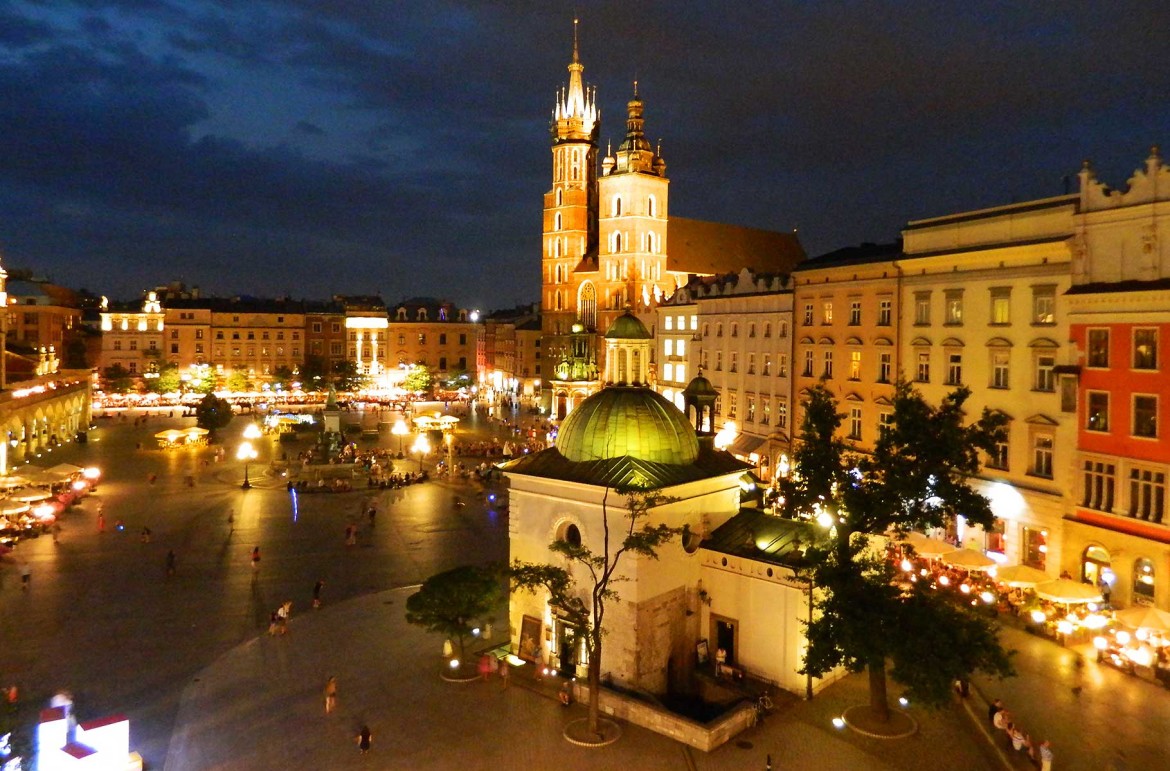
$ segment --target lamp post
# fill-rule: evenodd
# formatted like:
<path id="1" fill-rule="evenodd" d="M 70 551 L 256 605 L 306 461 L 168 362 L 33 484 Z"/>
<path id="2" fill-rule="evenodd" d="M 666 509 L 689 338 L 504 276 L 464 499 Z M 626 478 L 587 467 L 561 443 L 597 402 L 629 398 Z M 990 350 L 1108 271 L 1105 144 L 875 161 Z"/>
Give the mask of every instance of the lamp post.
<path id="1" fill-rule="evenodd" d="M 418 456 L 419 469 L 420 474 L 423 469 L 423 458 L 431 450 L 429 443 L 424 435 L 419 434 L 412 447 L 412 452 Z"/>
<path id="2" fill-rule="evenodd" d="M 237 458 L 245 462 L 245 477 L 241 487 L 243 489 L 250 489 L 251 485 L 249 475 L 249 463 L 256 458 L 258 454 L 252 443 L 254 440 L 258 439 L 262 436 L 262 432 L 258 425 L 251 423 L 243 430 L 243 437 L 245 441 L 242 442 L 237 452 Z"/>
<path id="3" fill-rule="evenodd" d="M 404 437 L 409 433 L 409 429 L 404 419 L 399 419 L 391 429 L 391 433 L 399 437 L 399 449 L 398 458 L 404 458 L 403 445 Z"/>
<path id="4" fill-rule="evenodd" d="M 244 461 L 245 467 L 245 477 L 240 489 L 246 490 L 251 488 L 249 476 L 249 463 L 257 457 L 257 452 L 249 441 L 243 441 L 239 447 L 237 453 L 237 459 Z"/>

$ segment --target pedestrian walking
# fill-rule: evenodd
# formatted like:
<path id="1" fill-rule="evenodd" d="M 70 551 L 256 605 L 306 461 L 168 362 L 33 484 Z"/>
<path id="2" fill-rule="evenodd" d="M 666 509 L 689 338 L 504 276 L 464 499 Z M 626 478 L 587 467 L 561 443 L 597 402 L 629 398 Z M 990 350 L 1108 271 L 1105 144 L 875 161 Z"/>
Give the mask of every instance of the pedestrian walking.
<path id="1" fill-rule="evenodd" d="M 175 575 L 176 565 L 176 555 L 173 549 L 168 551 L 166 558 L 166 575 L 171 576 Z"/>
<path id="2" fill-rule="evenodd" d="M 99 533 L 104 533 L 105 529 L 105 522 L 104 515 L 99 508 L 99 512 L 97 518 L 97 528 Z"/>
<path id="3" fill-rule="evenodd" d="M 255 545 L 251 553 L 251 564 L 254 575 L 258 570 L 261 558 L 260 547 Z"/>
<path id="4" fill-rule="evenodd" d="M 1051 771 L 1053 759 L 1053 753 L 1049 740 L 1044 740 L 1040 745 L 1039 749 L 1040 771 Z"/>
<path id="5" fill-rule="evenodd" d="M 31 580 L 31 569 L 27 563 L 23 563 L 21 566 L 21 579 L 22 591 L 26 591 L 29 589 Z"/>
<path id="6" fill-rule="evenodd" d="M 357 744 L 362 755 L 366 754 L 370 749 L 372 741 L 372 734 L 368 726 L 363 725 L 357 737 Z"/>
<path id="7" fill-rule="evenodd" d="M 370 528 L 372 529 L 375 527 L 376 517 L 376 513 L 377 511 L 375 506 L 371 505 L 368 510 L 368 516 Z"/>
<path id="8" fill-rule="evenodd" d="M 54 521 L 53 525 L 51 527 L 52 537 L 54 543 L 58 543 L 61 529 L 60 523 L 58 521 Z"/>
<path id="9" fill-rule="evenodd" d="M 314 586 L 312 596 L 312 607 L 316 609 L 321 608 L 321 594 L 325 583 L 323 579 L 318 579 Z"/>
<path id="10" fill-rule="evenodd" d="M 998 698 L 995 698 L 988 708 L 988 721 L 994 724 L 995 717 L 998 712 L 1005 708 L 1002 700 Z"/>
<path id="11" fill-rule="evenodd" d="M 351 524 L 346 527 L 346 538 L 345 545 L 351 547 L 356 545 L 357 527 L 356 525 Z"/>
<path id="12" fill-rule="evenodd" d="M 484 652 L 481 656 L 477 666 L 478 673 L 485 682 L 489 680 L 493 667 L 491 656 L 488 652 Z"/>
<path id="13" fill-rule="evenodd" d="M 510 671 L 510 665 L 508 662 L 506 655 L 499 659 L 499 666 L 498 673 L 502 681 L 502 689 L 508 689 Z"/>
<path id="14" fill-rule="evenodd" d="M 288 623 L 291 613 L 292 601 L 285 601 L 280 607 L 277 612 L 279 624 L 279 632 L 283 635 L 287 633 L 288 629 Z"/>
<path id="15" fill-rule="evenodd" d="M 150 542 L 152 533 L 149 527 L 143 526 L 140 537 L 141 542 L 145 544 Z"/>
<path id="16" fill-rule="evenodd" d="M 270 612 L 270 621 L 268 631 L 269 636 L 275 636 L 279 627 L 279 608 Z"/>
<path id="17" fill-rule="evenodd" d="M 324 692 L 325 704 L 325 713 L 329 714 L 335 709 L 337 700 L 337 685 L 335 676 L 330 676 L 327 681 Z"/>

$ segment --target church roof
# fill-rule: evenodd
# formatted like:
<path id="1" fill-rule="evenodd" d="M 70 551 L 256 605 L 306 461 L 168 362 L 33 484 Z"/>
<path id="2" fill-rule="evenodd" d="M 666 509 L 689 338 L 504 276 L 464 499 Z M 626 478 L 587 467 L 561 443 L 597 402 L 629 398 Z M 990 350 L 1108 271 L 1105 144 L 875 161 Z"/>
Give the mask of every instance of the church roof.
<path id="1" fill-rule="evenodd" d="M 701 548 L 716 552 L 794 568 L 805 566 L 807 562 L 801 549 L 813 543 L 818 537 L 816 526 L 809 523 L 778 517 L 757 509 L 742 509 L 738 513 L 710 533 L 702 542 Z"/>
<path id="2" fill-rule="evenodd" d="M 628 456 L 583 462 L 570 461 L 554 447 L 512 461 L 502 466 L 505 473 L 615 488 L 632 487 L 659 489 L 746 470 L 752 467 L 727 453 L 703 447 L 691 464 L 670 464 L 647 461 Z"/>
<path id="3" fill-rule="evenodd" d="M 807 257 L 795 233 L 783 233 L 720 223 L 716 223 L 671 216 L 668 220 L 667 236 L 668 270 L 696 274 L 722 274 L 739 271 L 746 267 L 756 272 L 777 272 L 788 273 Z"/>
<path id="4" fill-rule="evenodd" d="M 610 386 L 587 398 L 570 413 L 561 426 L 556 442 L 557 451 L 573 462 L 584 462 L 629 456 L 647 462 L 681 465 L 692 463 L 697 456 L 699 447 L 695 430 L 676 406 L 655 391 L 644 387 Z"/>
<path id="5" fill-rule="evenodd" d="M 643 323 L 628 311 L 614 321 L 604 336 L 606 339 L 650 340 L 652 336 Z"/>

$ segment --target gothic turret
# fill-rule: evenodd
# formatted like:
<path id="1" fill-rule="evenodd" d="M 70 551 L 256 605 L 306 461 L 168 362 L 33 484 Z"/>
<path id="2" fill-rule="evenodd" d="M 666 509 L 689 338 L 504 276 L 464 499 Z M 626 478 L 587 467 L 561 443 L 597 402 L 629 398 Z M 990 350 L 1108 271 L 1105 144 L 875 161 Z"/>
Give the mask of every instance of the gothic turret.
<path id="1" fill-rule="evenodd" d="M 666 163 L 655 152 L 645 135 L 644 128 L 644 104 L 638 93 L 638 84 L 635 80 L 633 96 L 627 104 L 627 116 L 626 135 L 613 159 L 613 173 L 632 172 L 640 172 L 665 177 Z"/>
<path id="2" fill-rule="evenodd" d="M 582 76 L 584 67 L 579 58 L 577 31 L 578 20 L 574 19 L 574 41 L 572 59 L 568 67 L 570 75 L 568 87 L 559 91 L 553 113 L 552 133 L 555 142 L 574 141 L 591 141 L 596 140 L 600 122 L 600 113 L 596 105 L 596 90 L 585 88 Z"/>

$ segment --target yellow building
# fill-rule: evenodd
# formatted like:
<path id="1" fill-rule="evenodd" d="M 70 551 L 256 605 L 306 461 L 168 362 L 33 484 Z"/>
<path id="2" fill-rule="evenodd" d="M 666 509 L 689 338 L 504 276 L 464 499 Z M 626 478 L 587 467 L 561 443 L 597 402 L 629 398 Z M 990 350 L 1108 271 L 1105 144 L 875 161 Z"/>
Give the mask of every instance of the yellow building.
<path id="1" fill-rule="evenodd" d="M 110 304 L 104 298 L 101 312 L 102 348 L 99 369 L 104 370 L 111 367 L 120 366 L 130 373 L 138 376 L 153 372 L 157 372 L 163 355 L 165 315 L 156 292 L 151 291 L 141 304 Z"/>

